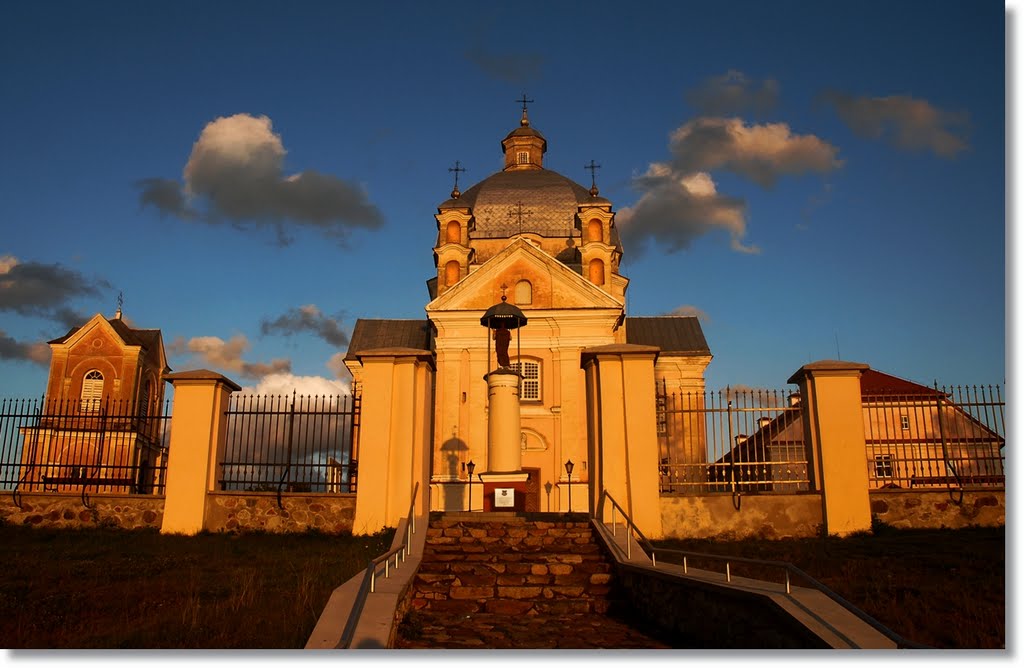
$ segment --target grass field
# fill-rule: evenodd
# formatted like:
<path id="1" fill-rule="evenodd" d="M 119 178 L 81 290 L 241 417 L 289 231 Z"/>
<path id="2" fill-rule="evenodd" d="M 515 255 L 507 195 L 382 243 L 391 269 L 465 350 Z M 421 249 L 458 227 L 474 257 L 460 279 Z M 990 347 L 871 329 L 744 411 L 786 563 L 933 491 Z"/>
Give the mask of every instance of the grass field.
<path id="1" fill-rule="evenodd" d="M 955 530 L 902 530 L 880 527 L 872 534 L 855 535 L 845 538 L 815 538 L 780 540 L 713 541 L 709 540 L 676 540 L 654 541 L 659 547 L 768 560 L 790 562 L 907 639 L 937 648 L 986 649 L 1005 648 L 1005 528 L 971 528 Z M 734 575 L 769 578 L 768 572 L 760 573 L 753 567 L 733 565 Z M 775 581 L 780 581 L 778 569 L 773 569 Z M 690 560 L 693 567 L 710 567 Z M 679 561 L 662 556 L 666 561 Z"/>
<path id="2" fill-rule="evenodd" d="M 53 530 L 0 526 L 3 562 L 0 572 L 0 647 L 12 648 L 302 648 L 333 589 L 367 566 L 367 561 L 390 548 L 391 532 L 370 537 L 334 536 L 322 534 L 204 534 L 193 537 L 162 535 L 154 531 L 90 530 Z"/>
<path id="3" fill-rule="evenodd" d="M 148 531 L 92 530 L 49 530 L 0 525 L 3 565 L 0 571 L 0 646 L 11 648 L 302 648 L 332 590 L 365 567 L 367 560 L 388 550 L 391 534 L 360 538 L 315 534 L 206 534 L 193 537 L 167 536 Z M 897 530 L 881 528 L 875 535 L 772 541 L 658 541 L 662 547 L 791 562 L 903 636 L 936 648 L 1001 648 L 1005 646 L 1005 529 Z M 756 575 L 736 566 L 735 575 Z"/>

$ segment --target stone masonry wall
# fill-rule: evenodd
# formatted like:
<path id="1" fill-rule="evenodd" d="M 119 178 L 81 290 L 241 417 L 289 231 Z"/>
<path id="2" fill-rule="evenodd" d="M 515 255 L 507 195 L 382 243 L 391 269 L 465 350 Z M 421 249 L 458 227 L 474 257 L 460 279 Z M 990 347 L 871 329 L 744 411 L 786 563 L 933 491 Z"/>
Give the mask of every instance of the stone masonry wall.
<path id="1" fill-rule="evenodd" d="M 1006 500 L 1004 489 L 990 490 L 964 491 L 961 504 L 957 504 L 961 497 L 955 489 L 951 494 L 945 490 L 933 491 L 876 490 L 870 493 L 871 512 L 874 519 L 896 528 L 963 528 L 971 526 L 999 527 L 1005 525 Z"/>
<path id="2" fill-rule="evenodd" d="M 21 507 L 16 506 L 12 493 L 2 493 L 0 497 L 0 519 L 9 524 L 28 525 L 39 527 L 72 528 L 114 527 L 127 529 L 150 528 L 159 528 L 162 522 L 164 506 L 164 496 L 117 495 L 88 495 L 89 508 L 83 505 L 81 495 L 69 493 L 25 494 L 19 495 Z"/>
<path id="3" fill-rule="evenodd" d="M 281 498 L 283 509 L 278 506 L 277 495 L 272 493 L 252 493 L 218 492 L 209 494 L 205 513 L 205 526 L 210 531 L 240 532 L 247 530 L 265 531 L 277 533 L 298 532 L 314 529 L 329 533 L 344 533 L 352 531 L 356 500 L 356 494 L 329 495 L 304 493 L 284 493 Z"/>
<path id="4" fill-rule="evenodd" d="M 731 495 L 714 495 L 698 496 L 666 495 L 660 496 L 664 538 L 719 538 L 729 540 L 748 538 L 779 539 L 793 537 L 811 537 L 820 535 L 823 522 L 821 496 L 815 493 L 799 494 L 768 494 L 739 496 L 737 508 Z"/>

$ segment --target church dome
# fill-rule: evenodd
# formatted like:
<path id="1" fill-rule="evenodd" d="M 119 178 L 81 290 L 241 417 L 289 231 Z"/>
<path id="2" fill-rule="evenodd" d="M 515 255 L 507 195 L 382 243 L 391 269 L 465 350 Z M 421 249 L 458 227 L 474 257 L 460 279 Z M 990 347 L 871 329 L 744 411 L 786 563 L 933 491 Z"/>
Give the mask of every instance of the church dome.
<path id="1" fill-rule="evenodd" d="M 465 191 L 458 200 L 460 206 L 471 207 L 475 218 L 475 237 L 507 237 L 522 232 L 531 232 L 547 236 L 567 236 L 576 227 L 576 216 L 579 206 L 592 200 L 589 191 L 570 179 L 548 169 L 499 171 Z"/>

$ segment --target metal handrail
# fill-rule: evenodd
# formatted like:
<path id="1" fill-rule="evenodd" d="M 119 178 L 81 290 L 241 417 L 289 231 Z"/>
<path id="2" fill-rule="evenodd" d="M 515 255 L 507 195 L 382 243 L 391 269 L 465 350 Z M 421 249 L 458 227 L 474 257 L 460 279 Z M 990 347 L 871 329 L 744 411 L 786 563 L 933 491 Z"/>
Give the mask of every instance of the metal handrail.
<path id="1" fill-rule="evenodd" d="M 369 593 L 375 593 L 376 575 L 377 568 L 380 564 L 384 563 L 384 578 L 390 577 L 390 570 L 391 558 L 394 557 L 394 568 L 399 568 L 399 558 L 403 564 L 411 550 L 412 536 L 416 533 L 415 512 L 415 506 L 419 485 L 418 480 L 413 487 L 411 502 L 408 511 L 406 525 L 406 536 L 402 543 L 383 554 L 369 561 L 362 582 L 358 591 L 338 646 L 342 648 L 349 648 L 353 638 L 357 624 Z"/>
<path id="2" fill-rule="evenodd" d="M 639 538 L 638 543 L 649 553 L 653 567 L 657 567 L 656 552 L 683 555 L 683 573 L 688 574 L 687 557 L 697 557 L 725 561 L 726 582 L 732 583 L 731 564 L 735 562 L 782 568 L 785 573 L 785 588 L 786 594 L 792 595 L 791 585 L 792 575 L 808 584 L 809 588 L 816 589 L 886 637 L 896 643 L 898 648 L 931 649 L 928 645 L 920 644 L 903 637 L 887 627 L 796 566 L 788 562 L 755 559 L 669 549 L 655 547 L 640 531 L 626 512 L 607 491 L 603 489 L 601 502 L 606 498 L 613 504 L 612 523 L 613 537 L 616 532 L 615 512 L 616 508 L 623 516 L 628 530 L 634 532 Z M 629 558 L 630 535 L 626 535 L 627 559 Z"/>

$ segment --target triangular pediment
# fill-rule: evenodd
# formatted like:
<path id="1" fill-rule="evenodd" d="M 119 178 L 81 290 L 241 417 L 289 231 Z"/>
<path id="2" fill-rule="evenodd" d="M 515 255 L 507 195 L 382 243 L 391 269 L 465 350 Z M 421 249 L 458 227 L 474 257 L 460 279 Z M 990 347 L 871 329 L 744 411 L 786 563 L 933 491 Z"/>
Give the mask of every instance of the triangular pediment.
<path id="1" fill-rule="evenodd" d="M 543 251 L 524 238 L 516 237 L 510 244 L 427 305 L 426 311 L 450 311 L 485 310 L 502 299 L 502 285 L 506 286 L 505 294 L 510 302 L 525 310 L 540 309 L 622 309 L 623 303 Z M 529 303 L 516 303 L 516 286 L 521 281 L 529 281 L 532 295 Z"/>
<path id="2" fill-rule="evenodd" d="M 73 329 L 63 337 L 50 342 L 51 345 L 56 344 L 69 348 L 73 348 L 85 340 L 94 337 L 100 331 L 112 341 L 121 346 L 131 345 L 111 324 L 102 314 L 97 313 L 80 327 Z"/>

